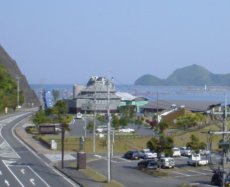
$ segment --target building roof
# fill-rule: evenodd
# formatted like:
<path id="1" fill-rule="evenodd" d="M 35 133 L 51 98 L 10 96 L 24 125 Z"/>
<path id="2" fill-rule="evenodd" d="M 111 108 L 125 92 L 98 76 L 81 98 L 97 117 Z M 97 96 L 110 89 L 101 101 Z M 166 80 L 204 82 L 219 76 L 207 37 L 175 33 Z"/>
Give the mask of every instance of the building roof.
<path id="1" fill-rule="evenodd" d="M 104 77 L 94 76 L 92 76 L 89 80 L 86 87 L 82 92 L 107 92 L 108 90 L 108 82 L 109 84 L 109 91 L 111 92 L 115 92 L 116 90 L 114 85 L 111 81 Z"/>
<path id="2" fill-rule="evenodd" d="M 204 112 L 208 110 L 214 106 L 220 105 L 221 104 L 220 102 L 210 101 L 203 101 L 185 100 L 159 100 L 157 101 L 152 101 L 145 105 L 140 108 L 145 109 L 153 109 L 166 110 L 175 107 L 182 107 L 187 109 L 187 110 L 200 112 Z"/>
<path id="3" fill-rule="evenodd" d="M 116 94 L 121 100 L 126 101 L 131 101 L 135 99 L 135 95 L 134 97 L 132 94 L 125 92 L 116 92 Z"/>

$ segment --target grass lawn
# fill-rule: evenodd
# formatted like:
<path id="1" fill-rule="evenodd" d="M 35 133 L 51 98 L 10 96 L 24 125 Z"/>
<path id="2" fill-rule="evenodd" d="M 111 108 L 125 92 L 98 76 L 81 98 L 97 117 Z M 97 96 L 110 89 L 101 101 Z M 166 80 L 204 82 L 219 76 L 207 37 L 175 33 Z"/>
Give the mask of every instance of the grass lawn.
<path id="1" fill-rule="evenodd" d="M 147 141 L 151 139 L 151 137 L 143 136 L 138 136 L 134 134 L 130 134 L 126 135 L 115 135 L 115 140 L 113 144 L 113 153 L 124 153 L 129 150 L 139 150 L 145 148 Z M 178 147 L 185 146 L 187 142 L 191 141 L 190 137 L 192 134 L 198 137 L 201 142 L 208 144 L 208 140 L 209 136 L 207 133 L 201 133 L 204 132 L 208 132 L 209 130 L 214 131 L 221 131 L 220 127 L 216 125 L 208 125 L 198 130 L 177 130 L 171 135 L 174 141 L 174 145 Z M 80 151 L 80 138 L 75 136 L 65 136 L 65 151 Z M 51 140 L 55 140 L 57 143 L 57 149 L 60 150 L 61 148 L 61 134 L 57 135 L 38 135 L 39 139 L 44 142 L 48 145 L 50 144 Z M 107 153 L 107 138 L 106 136 L 103 138 L 96 137 L 96 153 L 100 154 L 101 153 Z M 92 153 L 93 149 L 93 138 L 86 138 L 84 144 L 84 149 L 86 153 Z M 212 135 L 212 150 L 218 150 L 218 143 L 223 137 L 219 135 Z M 112 136 L 111 141 L 112 143 Z"/>
<path id="2" fill-rule="evenodd" d="M 146 143 L 151 137 L 140 136 L 132 135 L 128 135 L 124 136 L 120 135 L 119 136 L 115 136 L 115 140 L 113 144 L 113 152 L 116 153 L 123 153 L 129 150 L 138 150 L 142 149 L 146 147 Z M 80 149 L 80 139 L 79 137 L 71 136 L 66 136 L 65 139 L 65 144 L 64 146 L 66 151 L 79 151 Z M 57 150 L 61 150 L 61 135 L 40 135 L 39 137 L 40 141 L 41 141 L 48 145 L 50 144 L 51 140 L 55 140 L 57 143 Z M 107 151 L 107 138 L 105 137 L 103 138 L 96 138 L 96 153 L 106 153 Z M 91 138 L 86 138 L 85 140 L 84 149 L 86 153 L 92 153 L 93 151 L 93 139 Z M 112 138 L 111 141 L 112 143 Z"/>

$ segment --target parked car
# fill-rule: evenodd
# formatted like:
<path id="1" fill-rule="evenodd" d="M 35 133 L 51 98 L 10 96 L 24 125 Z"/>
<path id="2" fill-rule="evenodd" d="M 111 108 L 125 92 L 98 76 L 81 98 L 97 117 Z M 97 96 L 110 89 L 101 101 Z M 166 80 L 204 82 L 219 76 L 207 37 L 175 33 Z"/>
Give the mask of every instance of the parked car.
<path id="1" fill-rule="evenodd" d="M 210 154 L 210 150 L 205 149 L 201 149 L 200 151 L 199 149 L 199 154 L 204 155 L 209 155 Z"/>
<path id="2" fill-rule="evenodd" d="M 180 152 L 182 156 L 190 156 L 192 153 L 191 149 L 190 149 L 186 147 L 180 147 Z"/>
<path id="3" fill-rule="evenodd" d="M 107 125 L 103 125 L 99 126 L 96 128 L 96 132 L 100 133 L 105 132 L 107 132 Z"/>
<path id="4" fill-rule="evenodd" d="M 79 112 L 78 112 L 75 117 L 75 119 L 82 119 L 83 115 Z"/>
<path id="5" fill-rule="evenodd" d="M 122 128 L 117 130 L 119 131 L 117 132 L 121 132 L 128 133 L 135 132 L 135 130 L 131 128 Z"/>
<path id="6" fill-rule="evenodd" d="M 213 171 L 213 175 L 211 179 L 211 184 L 214 185 L 218 186 L 222 186 L 222 183 L 223 171 L 222 171 L 218 169 Z M 229 172 L 226 176 L 225 183 L 224 187 L 225 185 L 225 187 L 230 186 L 230 174 Z"/>
<path id="7" fill-rule="evenodd" d="M 158 167 L 157 161 L 155 160 L 150 159 L 148 160 L 143 160 L 139 162 L 138 163 L 137 165 L 138 169 L 157 169 Z"/>
<path id="8" fill-rule="evenodd" d="M 175 166 L 175 162 L 174 158 L 170 157 L 164 157 L 166 158 L 161 158 L 157 161 L 159 169 L 160 168 L 174 168 Z"/>
<path id="9" fill-rule="evenodd" d="M 208 164 L 208 160 L 206 159 L 202 159 L 200 154 L 191 154 L 193 155 L 189 156 L 189 158 L 187 162 L 188 165 L 197 166 L 206 166 Z"/>
<path id="10" fill-rule="evenodd" d="M 139 151 L 129 151 L 124 154 L 124 158 L 129 159 L 136 160 L 142 158 L 142 160 L 145 156 L 143 152 Z"/>
<path id="11" fill-rule="evenodd" d="M 158 158 L 157 157 L 157 153 L 153 152 L 152 152 L 148 149 L 144 149 L 140 152 L 144 153 L 144 159 Z"/>
<path id="12" fill-rule="evenodd" d="M 181 155 L 180 149 L 176 147 L 172 148 L 172 153 L 173 151 L 172 156 L 175 157 L 180 157 Z"/>

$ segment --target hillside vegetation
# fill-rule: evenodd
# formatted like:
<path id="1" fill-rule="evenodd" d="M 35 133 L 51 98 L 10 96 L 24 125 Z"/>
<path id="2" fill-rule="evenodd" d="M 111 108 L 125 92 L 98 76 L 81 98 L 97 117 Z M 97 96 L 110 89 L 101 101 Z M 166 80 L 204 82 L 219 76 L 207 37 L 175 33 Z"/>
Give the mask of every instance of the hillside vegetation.
<path id="1" fill-rule="evenodd" d="M 175 70 L 167 79 L 161 79 L 149 74 L 145 75 L 142 76 L 135 81 L 135 85 L 179 85 L 184 86 L 188 85 L 199 86 L 209 85 L 214 86 L 230 86 L 230 74 L 216 74 L 212 73 L 206 69 L 201 66 L 195 64 L 190 66 L 189 66 Z"/>
<path id="2" fill-rule="evenodd" d="M 4 109 L 6 107 L 10 108 L 15 109 L 17 105 L 17 85 L 14 79 L 11 78 L 11 77 L 5 68 L 0 63 L 0 111 L 1 113 Z M 22 94 L 20 92 L 20 100 L 22 103 L 23 99 Z"/>

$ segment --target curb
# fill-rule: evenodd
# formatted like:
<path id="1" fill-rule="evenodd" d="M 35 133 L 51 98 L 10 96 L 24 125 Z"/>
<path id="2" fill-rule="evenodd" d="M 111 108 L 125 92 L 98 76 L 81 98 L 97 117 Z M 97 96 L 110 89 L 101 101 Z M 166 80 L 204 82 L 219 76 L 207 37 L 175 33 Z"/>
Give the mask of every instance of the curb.
<path id="1" fill-rule="evenodd" d="M 66 174 L 62 169 L 55 165 L 53 167 L 64 175 L 68 178 L 73 181 L 81 187 L 84 187 L 84 185 L 78 181 L 76 181 L 76 179 L 71 176 Z"/>

